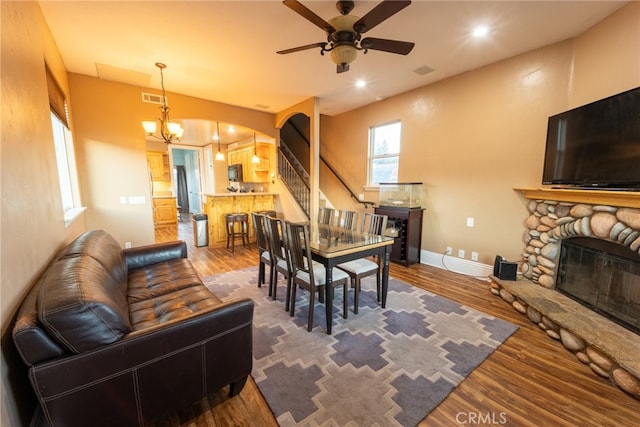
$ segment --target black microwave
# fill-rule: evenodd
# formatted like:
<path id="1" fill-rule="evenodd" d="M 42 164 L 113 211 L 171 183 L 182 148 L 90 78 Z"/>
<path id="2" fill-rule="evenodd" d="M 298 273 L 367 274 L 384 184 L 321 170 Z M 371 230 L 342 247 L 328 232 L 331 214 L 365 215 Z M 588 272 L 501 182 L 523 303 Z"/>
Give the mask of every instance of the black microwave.
<path id="1" fill-rule="evenodd" d="M 241 182 L 243 177 L 242 176 L 242 164 L 235 164 L 228 166 L 228 180 L 230 181 Z"/>

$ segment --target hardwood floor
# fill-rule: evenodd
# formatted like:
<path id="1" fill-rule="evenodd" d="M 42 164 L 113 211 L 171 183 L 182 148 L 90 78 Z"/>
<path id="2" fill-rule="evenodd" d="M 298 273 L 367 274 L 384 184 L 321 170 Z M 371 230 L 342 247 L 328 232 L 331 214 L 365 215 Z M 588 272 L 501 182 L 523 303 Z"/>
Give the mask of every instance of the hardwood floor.
<path id="1" fill-rule="evenodd" d="M 605 379 L 598 376 L 558 342 L 550 338 L 541 330 L 500 298 L 490 293 L 487 282 L 424 265 L 403 266 L 392 264 L 390 273 L 393 277 L 518 325 L 520 329 L 513 335 L 451 393 L 447 398 L 420 423 L 420 427 L 497 425 L 514 426 L 640 426 L 640 401 L 624 393 Z M 224 390 L 192 407 L 157 422 L 156 426 L 187 426 L 191 427 L 232 426 L 278 426 L 276 421 L 251 378 L 238 397 L 228 399 Z M 245 247 L 237 246 L 234 254 L 225 249 L 198 248 L 193 246 L 193 234 L 191 223 L 186 221 L 178 225 L 156 229 L 156 238 L 159 242 L 181 238 L 189 245 L 189 257 L 202 277 L 254 265 L 258 262 L 255 243 Z"/>

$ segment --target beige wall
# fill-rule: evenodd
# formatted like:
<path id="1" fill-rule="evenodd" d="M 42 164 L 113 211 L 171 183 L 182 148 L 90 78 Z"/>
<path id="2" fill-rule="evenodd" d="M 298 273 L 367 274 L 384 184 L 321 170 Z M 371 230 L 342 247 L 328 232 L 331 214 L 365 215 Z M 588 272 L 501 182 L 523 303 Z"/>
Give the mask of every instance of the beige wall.
<path id="1" fill-rule="evenodd" d="M 640 1 L 632 1 L 626 6 L 575 39 L 574 68 L 569 94 L 569 102 L 566 108 L 573 108 L 636 87 L 640 86 Z"/>
<path id="2" fill-rule="evenodd" d="M 69 94 L 65 68 L 40 12 L 38 4 L 34 2 L 1 2 L 1 82 L 2 86 L 1 181 L 2 192 L 1 235 L 1 270 L 2 376 L 0 425 L 7 426 L 25 425 L 19 414 L 29 416 L 33 394 L 26 378 L 26 371 L 11 346 L 11 323 L 18 306 L 26 291 L 58 249 L 85 230 L 84 216 L 80 216 L 69 227 L 65 228 L 56 166 L 44 64 L 48 63 L 63 90 Z M 9 380 L 18 377 L 18 381 Z"/>
<path id="3" fill-rule="evenodd" d="M 496 253 L 517 261 L 523 248 L 524 220 L 527 214 L 524 199 L 511 188 L 519 186 L 540 186 L 548 116 L 587 102 L 640 86 L 640 34 L 639 3 L 634 2 L 577 38 L 514 57 L 374 104 L 332 117 L 322 117 L 321 152 L 340 172 L 359 194 L 366 184 L 368 131 L 369 127 L 397 120 L 402 120 L 402 152 L 399 169 L 399 180 L 424 182 L 422 205 L 426 208 L 423 229 L 423 249 L 442 254 L 447 246 L 465 250 L 467 260 L 473 250 L 478 252 L 480 263 L 491 264 Z M 337 199 L 347 204 L 343 191 L 329 191 L 327 185 L 321 185 L 332 202 Z M 377 192 L 365 192 L 367 200 L 377 201 Z M 466 217 L 475 218 L 475 228 L 466 227 Z M 329 182 L 325 173 L 321 180 Z"/>
<path id="4" fill-rule="evenodd" d="M 578 38 L 503 61 L 348 113 L 321 119 L 321 151 L 359 193 L 365 184 L 368 127 L 398 119 L 403 121 L 403 152 L 400 167 L 400 180 L 424 181 L 425 227 L 422 246 L 429 251 L 442 252 L 445 246 L 480 252 L 480 262 L 490 263 L 496 252 L 515 259 L 522 249 L 523 220 L 526 214 L 524 201 L 511 187 L 540 184 L 547 116 L 640 85 L 640 3 L 633 2 Z M 10 346 L 10 324 L 20 300 L 57 249 L 88 228 L 106 228 L 122 242 L 149 243 L 153 238 L 142 119 L 157 117 L 157 106 L 141 103 L 138 88 L 65 72 L 64 66 L 36 2 L 1 2 L 2 166 L 1 261 L 2 370 L 1 425 L 24 425 L 19 412 L 28 415 L 30 390 L 23 367 Z M 69 227 L 64 228 L 52 141 L 44 66 L 46 60 L 71 100 L 72 123 L 78 154 L 83 202 L 89 209 Z M 169 93 L 175 118 L 193 118 L 236 123 L 277 138 L 274 115 Z M 145 196 L 145 205 L 121 205 L 120 196 Z M 476 228 L 466 228 L 465 219 L 469 216 L 476 218 Z M 368 199 L 377 199 L 377 193 L 366 193 Z"/>
<path id="5" fill-rule="evenodd" d="M 70 72 L 69 79 L 75 122 L 75 140 L 77 145 L 80 181 L 83 192 L 83 201 L 87 207 L 87 228 L 92 229 L 101 228 L 110 231 L 124 247 L 124 242 L 131 242 L 133 246 L 152 243 L 154 238 L 151 194 L 146 156 L 147 145 L 141 121 L 159 117 L 158 105 L 141 102 L 141 92 L 159 92 L 156 90 L 107 81 Z M 276 136 L 275 115 L 168 92 L 173 119 L 200 119 L 232 123 L 254 129 L 272 137 Z M 144 204 L 121 204 L 123 198 L 144 196 Z M 225 177 L 226 162 L 214 162 L 214 166 L 224 170 L 214 172 L 216 178 Z"/>

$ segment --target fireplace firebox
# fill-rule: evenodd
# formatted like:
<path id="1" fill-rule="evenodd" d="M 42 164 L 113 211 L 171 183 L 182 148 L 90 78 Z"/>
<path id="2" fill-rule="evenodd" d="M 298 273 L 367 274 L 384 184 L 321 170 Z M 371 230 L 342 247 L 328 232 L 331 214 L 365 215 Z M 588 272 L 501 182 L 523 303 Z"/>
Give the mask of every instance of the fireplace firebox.
<path id="1" fill-rule="evenodd" d="M 621 245 L 605 240 L 587 237 L 564 238 L 562 242 L 557 274 L 556 289 L 564 294 L 625 327 L 640 334 L 640 255 Z"/>

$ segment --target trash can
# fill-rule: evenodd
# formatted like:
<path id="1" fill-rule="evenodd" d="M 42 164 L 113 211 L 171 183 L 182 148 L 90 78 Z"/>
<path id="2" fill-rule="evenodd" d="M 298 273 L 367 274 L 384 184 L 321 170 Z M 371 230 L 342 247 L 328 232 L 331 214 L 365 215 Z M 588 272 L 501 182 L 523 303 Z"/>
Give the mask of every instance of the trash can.
<path id="1" fill-rule="evenodd" d="M 195 247 L 208 246 L 208 218 L 206 214 L 194 214 L 193 217 L 194 243 Z"/>

